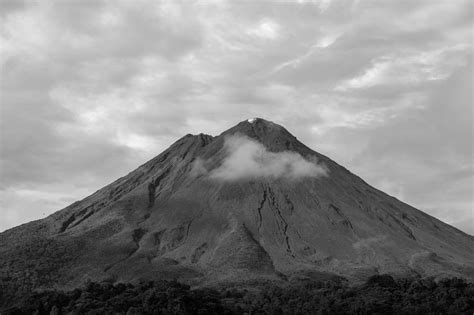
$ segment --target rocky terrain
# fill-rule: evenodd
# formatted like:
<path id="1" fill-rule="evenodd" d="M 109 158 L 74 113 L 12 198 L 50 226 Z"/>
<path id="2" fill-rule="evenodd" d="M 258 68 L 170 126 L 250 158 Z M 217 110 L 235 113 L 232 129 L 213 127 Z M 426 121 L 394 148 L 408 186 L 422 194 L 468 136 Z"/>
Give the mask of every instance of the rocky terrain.
<path id="1" fill-rule="evenodd" d="M 288 281 L 318 277 L 322 274 L 342 276 L 356 282 L 377 274 L 387 273 L 394 276 L 459 277 L 472 281 L 474 277 L 474 238 L 372 187 L 340 165 L 305 146 L 283 127 L 261 118 L 243 122 L 215 137 L 202 134 L 184 136 L 159 155 L 130 173 L 82 200 L 74 203 L 44 219 L 28 223 L 0 233 L 0 300 L 4 305 L 34 289 L 73 289 L 87 281 L 130 282 L 141 280 L 175 279 L 193 286 L 215 285 L 227 282 L 258 280 L 267 281 Z"/>

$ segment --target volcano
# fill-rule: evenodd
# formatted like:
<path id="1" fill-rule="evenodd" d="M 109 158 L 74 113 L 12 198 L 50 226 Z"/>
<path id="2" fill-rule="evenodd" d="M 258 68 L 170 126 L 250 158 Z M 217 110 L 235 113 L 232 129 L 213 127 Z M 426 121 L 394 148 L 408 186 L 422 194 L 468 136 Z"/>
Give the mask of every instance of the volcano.
<path id="1" fill-rule="evenodd" d="M 474 238 L 370 186 L 360 178 L 327 157 L 312 150 L 299 141 L 283 127 L 270 121 L 255 118 L 240 123 L 216 137 L 204 134 L 184 136 L 159 155 L 125 176 L 87 197 L 43 219 L 15 227 L 0 234 L 0 277 L 4 300 L 38 288 L 74 288 L 87 280 L 100 281 L 135 281 L 141 279 L 176 279 L 192 284 L 261 279 L 284 281 L 288 279 L 325 274 L 337 275 L 356 280 L 375 274 L 409 275 L 474 278 Z"/>

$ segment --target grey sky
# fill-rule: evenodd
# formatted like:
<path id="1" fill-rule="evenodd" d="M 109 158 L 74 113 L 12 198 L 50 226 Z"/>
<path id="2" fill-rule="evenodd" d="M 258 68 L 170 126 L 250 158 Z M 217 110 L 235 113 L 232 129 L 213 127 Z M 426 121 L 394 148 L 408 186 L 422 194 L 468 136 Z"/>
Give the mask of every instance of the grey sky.
<path id="1" fill-rule="evenodd" d="M 0 230 L 42 217 L 84 197 L 128 172 L 159 153 L 178 138 L 188 133 L 206 133 L 215 135 L 249 117 L 261 117 L 283 125 L 308 146 L 340 163 L 378 188 L 469 233 L 474 235 L 473 194 L 473 2 L 468 0 L 406 1 L 359 1 L 313 0 L 288 2 L 276 1 L 141 1 L 62 0 L 52 1 L 0 0 L 1 128 Z"/>

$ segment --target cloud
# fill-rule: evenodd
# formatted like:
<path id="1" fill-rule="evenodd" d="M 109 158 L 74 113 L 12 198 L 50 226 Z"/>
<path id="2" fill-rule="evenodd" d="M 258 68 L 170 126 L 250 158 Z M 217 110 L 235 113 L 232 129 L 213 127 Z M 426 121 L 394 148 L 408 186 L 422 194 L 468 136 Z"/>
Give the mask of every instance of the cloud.
<path id="1" fill-rule="evenodd" d="M 320 10 L 322 12 L 326 11 L 329 7 L 331 3 L 331 0 L 297 0 L 297 3 L 302 4 L 313 4 L 317 6 Z"/>
<path id="2" fill-rule="evenodd" d="M 220 166 L 208 172 L 208 176 L 212 179 L 227 181 L 261 178 L 281 178 L 293 180 L 309 177 L 319 177 L 328 175 L 328 171 L 322 164 L 318 164 L 317 159 L 307 160 L 297 153 L 288 151 L 284 152 L 271 152 L 262 144 L 248 137 L 241 135 L 233 135 L 225 138 L 224 145 L 227 155 Z M 202 162 L 198 162 L 194 169 L 199 172 L 205 171 Z"/>
<path id="3" fill-rule="evenodd" d="M 260 22 L 256 28 L 250 30 L 249 33 L 252 35 L 262 38 L 274 40 L 274 39 L 278 38 L 279 34 L 279 25 L 274 21 L 269 19 L 265 19 L 261 21 Z"/>
<path id="4" fill-rule="evenodd" d="M 412 55 L 401 56 L 397 57 L 391 56 L 384 56 L 373 61 L 373 65 L 362 74 L 347 81 L 336 87 L 335 90 L 340 91 L 345 91 L 349 89 L 359 89 L 370 88 L 379 85 L 399 86 L 412 88 L 419 87 L 420 83 L 427 83 L 434 81 L 447 79 L 452 72 L 452 69 L 464 65 L 464 61 L 456 57 L 469 50 L 469 45 L 456 45 L 458 46 L 439 49 L 431 51 L 426 51 Z M 448 62 L 440 62 L 445 60 Z"/>

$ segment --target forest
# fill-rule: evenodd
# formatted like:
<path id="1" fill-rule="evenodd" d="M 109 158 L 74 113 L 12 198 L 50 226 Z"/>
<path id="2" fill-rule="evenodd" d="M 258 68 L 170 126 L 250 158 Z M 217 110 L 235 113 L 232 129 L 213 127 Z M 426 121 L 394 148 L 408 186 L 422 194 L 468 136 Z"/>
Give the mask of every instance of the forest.
<path id="1" fill-rule="evenodd" d="M 395 279 L 389 275 L 377 275 L 371 277 L 364 283 L 356 286 L 350 285 L 344 281 L 301 281 L 283 286 L 268 283 L 255 287 L 247 287 L 203 288 L 193 289 L 189 286 L 175 281 L 145 281 L 135 284 L 119 284 L 87 282 L 83 287 L 66 292 L 58 291 L 37 292 L 23 298 L 16 306 L 2 310 L 0 314 L 121 314 L 125 315 L 142 314 L 361 314 L 474 314 L 474 285 L 458 278 L 453 278 L 436 281 L 431 278 L 409 278 Z"/>

